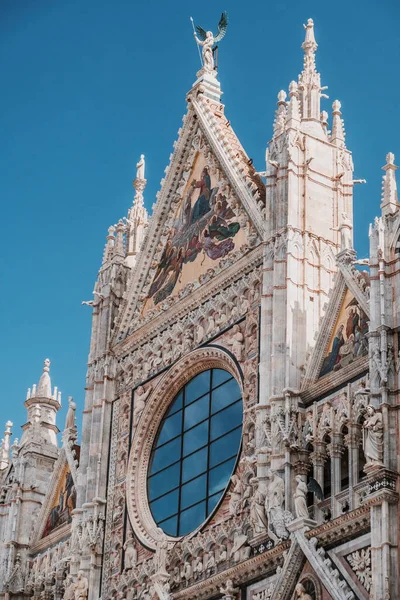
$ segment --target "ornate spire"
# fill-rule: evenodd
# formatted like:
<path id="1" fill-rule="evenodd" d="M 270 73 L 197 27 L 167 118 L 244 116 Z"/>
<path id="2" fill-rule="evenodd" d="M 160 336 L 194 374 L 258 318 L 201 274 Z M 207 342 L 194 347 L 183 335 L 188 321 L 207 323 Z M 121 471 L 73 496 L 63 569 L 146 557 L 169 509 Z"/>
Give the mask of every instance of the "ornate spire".
<path id="1" fill-rule="evenodd" d="M 61 392 L 55 387 L 53 393 L 51 387 L 51 381 L 49 373 L 50 369 L 50 361 L 47 357 L 44 362 L 43 372 L 40 378 L 38 385 L 33 385 L 31 391 L 29 388 L 25 403 L 28 413 L 28 419 L 26 424 L 21 427 L 24 431 L 21 441 L 21 445 L 33 440 L 39 443 L 48 443 L 57 447 L 57 440 L 56 435 L 58 431 L 56 424 L 56 415 L 61 406 Z"/>
<path id="2" fill-rule="evenodd" d="M 316 71 L 315 54 L 318 46 L 315 39 L 314 30 L 314 23 L 312 19 L 308 19 L 307 25 L 304 25 L 305 31 L 305 39 L 302 45 L 304 53 L 304 65 L 302 73 L 299 76 L 299 85 L 302 114 L 302 119 L 308 119 L 319 120 L 320 116 L 320 103 L 321 91 L 320 74 Z"/>
<path id="3" fill-rule="evenodd" d="M 399 208 L 398 199 L 396 178 L 395 171 L 399 168 L 394 163 L 395 157 L 393 153 L 389 152 L 386 156 L 386 163 L 383 169 L 386 173 L 383 177 L 382 190 L 382 196 L 381 209 L 384 214 L 396 212 L 395 211 Z"/>
<path id="4" fill-rule="evenodd" d="M 136 178 L 133 182 L 135 193 L 133 205 L 128 213 L 127 224 L 127 254 L 126 263 L 131 267 L 134 265 L 136 258 L 142 244 L 146 227 L 148 223 L 148 214 L 144 204 L 143 193 L 147 183 L 145 176 L 145 156 L 142 154 L 139 161 L 136 165 L 137 171 Z"/>
<path id="5" fill-rule="evenodd" d="M 51 390 L 51 382 L 49 374 L 50 366 L 50 361 L 47 357 L 44 362 L 44 366 L 42 375 L 39 381 L 38 387 L 36 393 L 37 397 L 50 398 L 52 397 Z"/>
<path id="6" fill-rule="evenodd" d="M 332 105 L 333 110 L 332 115 L 332 125 L 331 142 L 337 146 L 345 146 L 345 132 L 343 119 L 341 117 L 342 114 L 340 110 L 341 108 L 341 103 L 337 100 L 335 100 Z"/>

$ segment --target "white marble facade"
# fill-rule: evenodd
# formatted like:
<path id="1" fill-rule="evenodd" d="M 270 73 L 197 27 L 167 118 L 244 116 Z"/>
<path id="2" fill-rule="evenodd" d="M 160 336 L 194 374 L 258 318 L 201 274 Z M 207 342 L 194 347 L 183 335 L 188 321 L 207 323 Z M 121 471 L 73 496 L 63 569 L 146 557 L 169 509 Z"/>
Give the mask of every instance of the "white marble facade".
<path id="1" fill-rule="evenodd" d="M 316 65 L 316 43 L 312 19 L 305 26 L 303 71 L 286 91 L 279 91 L 272 138 L 267 146 L 265 171 L 257 174 L 226 117 L 213 59 L 201 70 L 187 97 L 188 107 L 150 218 L 144 206 L 146 160 L 141 155 L 134 182 L 135 196 L 127 217 L 110 227 L 92 301 L 93 318 L 80 449 L 75 424 L 75 404 L 71 398 L 61 446 L 57 445 L 56 415 L 61 403 L 57 390 L 52 391 L 47 359 L 39 385 L 29 390 L 25 404 L 29 416 L 20 441 L 10 442 L 12 423 L 7 423 L 0 457 L 0 598 L 149 599 L 303 599 L 398 598 L 398 430 L 399 377 L 400 217 L 393 153 L 386 155 L 380 215 L 370 227 L 370 257 L 361 267 L 353 247 L 353 189 L 354 185 L 352 153 L 347 149 L 340 102 L 335 99 L 331 117 L 320 107 L 324 89 Z M 201 458 L 185 463 L 188 430 L 207 426 L 205 474 L 194 477 Z M 164 467 L 155 465 L 176 450 L 180 463 L 163 479 Z M 191 477 L 195 478 L 195 497 L 186 501 Z M 177 439 L 176 449 L 154 450 Z M 184 425 L 196 408 L 203 415 Z M 190 437 L 195 449 L 202 433 Z M 168 477 L 180 482 L 176 493 Z M 185 479 L 185 464 L 194 471 Z"/>

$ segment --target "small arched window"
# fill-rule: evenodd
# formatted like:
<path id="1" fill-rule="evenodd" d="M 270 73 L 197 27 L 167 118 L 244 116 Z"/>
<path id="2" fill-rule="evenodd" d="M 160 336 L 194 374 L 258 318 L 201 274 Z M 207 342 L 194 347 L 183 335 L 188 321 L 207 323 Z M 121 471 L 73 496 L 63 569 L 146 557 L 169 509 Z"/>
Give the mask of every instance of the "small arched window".
<path id="1" fill-rule="evenodd" d="M 349 452 L 348 445 L 345 439 L 348 434 L 348 431 L 347 427 L 343 427 L 341 433 L 343 437 L 344 448 L 343 453 L 341 459 L 341 473 L 340 488 L 342 491 L 349 488 L 349 473 L 350 472 L 349 465 Z"/>
<path id="2" fill-rule="evenodd" d="M 324 463 L 324 475 L 323 488 L 324 498 L 327 498 L 331 496 L 331 459 L 327 449 L 327 454 L 326 459 Z M 323 440 L 327 448 L 331 441 L 330 436 L 325 436 Z"/>

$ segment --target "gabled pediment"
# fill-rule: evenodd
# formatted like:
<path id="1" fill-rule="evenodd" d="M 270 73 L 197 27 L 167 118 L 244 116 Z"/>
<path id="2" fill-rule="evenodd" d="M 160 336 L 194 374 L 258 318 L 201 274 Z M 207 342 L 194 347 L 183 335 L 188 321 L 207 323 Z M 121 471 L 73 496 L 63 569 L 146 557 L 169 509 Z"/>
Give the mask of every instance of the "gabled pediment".
<path id="1" fill-rule="evenodd" d="M 358 374 L 358 366 L 365 367 L 365 362 L 368 355 L 368 343 L 367 339 L 369 316 L 368 300 L 359 280 L 358 272 L 352 273 L 351 267 L 339 265 L 339 270 L 317 338 L 315 346 L 309 360 L 302 386 L 303 392 L 318 382 L 318 386 L 325 380 L 331 385 L 339 383 Z"/>
<path id="2" fill-rule="evenodd" d="M 32 546 L 37 546 L 38 544 L 42 547 L 52 544 L 68 534 L 72 517 L 72 511 L 76 506 L 76 482 L 71 471 L 64 448 L 61 448 L 59 457 L 54 466 L 54 470 L 48 485 L 48 492 L 40 509 L 33 534 L 32 542 Z"/>
<path id="3" fill-rule="evenodd" d="M 140 252 L 117 320 L 114 335 L 114 342 L 121 341 L 139 326 L 199 286 L 210 270 L 218 272 L 229 263 L 240 258 L 261 241 L 263 236 L 263 219 L 262 212 L 265 202 L 265 190 L 262 182 L 231 128 L 224 114 L 222 105 L 207 98 L 205 94 L 192 92 L 188 99 L 189 103 L 188 111 L 171 159 L 148 229 L 147 235 Z"/>

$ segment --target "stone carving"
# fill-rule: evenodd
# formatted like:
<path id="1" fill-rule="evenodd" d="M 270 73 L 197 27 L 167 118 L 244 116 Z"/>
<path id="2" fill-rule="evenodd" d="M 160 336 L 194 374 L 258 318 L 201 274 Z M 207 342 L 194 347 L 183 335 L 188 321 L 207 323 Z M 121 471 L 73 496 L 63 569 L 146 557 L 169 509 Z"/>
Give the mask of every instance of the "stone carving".
<path id="1" fill-rule="evenodd" d="M 297 485 L 293 498 L 294 500 L 295 514 L 297 518 L 309 519 L 309 514 L 306 497 L 307 497 L 308 488 L 306 483 L 301 475 L 297 475 L 295 478 Z"/>
<path id="2" fill-rule="evenodd" d="M 63 598 L 63 600 L 74 600 L 75 596 L 74 592 L 75 590 L 75 584 L 73 580 L 72 575 L 68 575 L 65 582 L 65 590 Z"/>
<path id="3" fill-rule="evenodd" d="M 251 478 L 250 483 L 254 486 L 254 490 L 250 505 L 250 518 L 253 528 L 253 532 L 255 536 L 263 534 L 267 531 L 268 525 L 267 517 L 265 508 L 266 496 L 266 491 L 263 487 L 258 478 Z"/>
<path id="4" fill-rule="evenodd" d="M 133 538 L 129 538 L 124 544 L 125 556 L 125 571 L 129 570 L 135 567 L 137 562 L 137 551 L 135 547 Z"/>
<path id="5" fill-rule="evenodd" d="M 293 519 L 292 514 L 283 509 L 284 501 L 284 481 L 275 471 L 271 471 L 269 483 L 267 487 L 266 502 L 265 506 L 268 520 L 268 526 L 271 537 L 275 540 L 287 539 L 289 537 L 289 533 L 285 525 Z"/>
<path id="6" fill-rule="evenodd" d="M 231 515 L 237 514 L 240 509 L 243 492 L 243 485 L 240 478 L 237 473 L 231 476 L 231 481 L 233 485 L 233 488 L 230 493 L 229 510 Z"/>
<path id="7" fill-rule="evenodd" d="M 230 347 L 231 345 L 232 352 L 236 359 L 240 362 L 243 360 L 244 342 L 244 336 L 240 329 L 239 325 L 235 324 L 232 330 L 232 335 L 228 343 Z"/>
<path id="8" fill-rule="evenodd" d="M 157 530 L 159 538 L 156 545 L 156 551 L 154 557 L 154 566 L 156 574 L 163 574 L 168 575 L 167 568 L 166 570 L 168 552 L 169 546 L 167 537 L 165 533 L 158 526 Z"/>
<path id="9" fill-rule="evenodd" d="M 383 456 L 383 425 L 382 414 L 375 409 L 372 405 L 367 405 L 366 412 L 367 416 L 363 425 L 363 446 L 365 455 L 367 459 L 367 463 L 377 463 L 381 464 Z"/>
<path id="10" fill-rule="evenodd" d="M 312 600 L 311 596 L 307 593 L 302 583 L 298 583 L 295 588 L 296 598 L 298 598 L 300 600 Z"/>
<path id="11" fill-rule="evenodd" d="M 220 593 L 224 594 L 223 595 L 223 600 L 233 600 L 237 597 L 238 589 L 234 587 L 232 579 L 228 579 L 225 584 L 225 585 L 220 588 Z"/>
<path id="12" fill-rule="evenodd" d="M 143 386 L 139 386 L 136 391 L 135 396 L 134 402 L 133 421 L 133 427 L 136 427 L 140 418 L 140 416 L 144 409 L 146 401 L 151 391 L 152 387 L 150 384 L 146 391 Z"/>
<path id="13" fill-rule="evenodd" d="M 74 589 L 74 600 L 87 600 L 88 594 L 88 580 L 81 569 L 78 573 L 77 581 L 76 581 Z"/>
<path id="14" fill-rule="evenodd" d="M 216 564 L 215 555 L 214 551 L 210 551 L 208 555 L 208 556 L 205 567 L 206 576 L 209 577 L 212 575 L 215 569 Z"/>
<path id="15" fill-rule="evenodd" d="M 352 568 L 358 579 L 364 587 L 368 592 L 371 590 L 372 579 L 371 564 L 371 551 L 370 547 L 367 547 L 349 554 L 346 558 Z"/>
<path id="16" fill-rule="evenodd" d="M 346 213 L 342 213 L 341 217 L 342 217 L 341 221 L 338 228 L 332 228 L 332 229 L 340 232 L 341 240 L 341 251 L 352 249 L 352 243 L 351 234 L 353 227 L 352 221 L 351 220 Z"/>
<path id="17" fill-rule="evenodd" d="M 231 551 L 231 555 L 235 563 L 241 561 L 248 559 L 250 555 L 251 549 L 247 543 L 248 539 L 246 535 L 235 532 L 233 545 Z"/>

